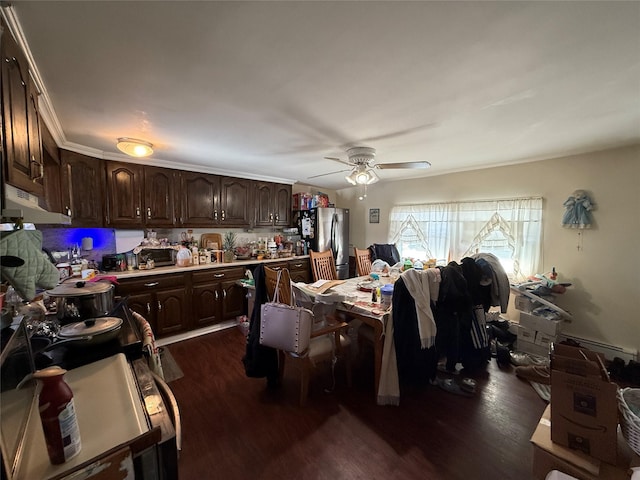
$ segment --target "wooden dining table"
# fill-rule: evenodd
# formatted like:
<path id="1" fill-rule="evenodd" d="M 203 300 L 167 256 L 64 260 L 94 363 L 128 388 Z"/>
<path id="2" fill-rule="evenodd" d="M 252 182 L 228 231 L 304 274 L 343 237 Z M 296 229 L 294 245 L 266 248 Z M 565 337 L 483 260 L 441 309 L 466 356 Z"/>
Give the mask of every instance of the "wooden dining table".
<path id="1" fill-rule="evenodd" d="M 314 284 L 297 283 L 293 284 L 317 302 L 330 303 L 335 302 L 337 311 L 345 314 L 347 322 L 356 319 L 372 327 L 374 334 L 374 345 L 375 393 L 377 394 L 380 380 L 386 323 L 390 317 L 390 309 L 385 308 L 378 297 L 377 302 L 372 302 L 372 292 L 368 290 L 370 277 L 363 276 L 342 280 L 333 281 L 314 287 Z M 380 277 L 380 287 L 387 283 L 391 283 L 389 277 Z"/>

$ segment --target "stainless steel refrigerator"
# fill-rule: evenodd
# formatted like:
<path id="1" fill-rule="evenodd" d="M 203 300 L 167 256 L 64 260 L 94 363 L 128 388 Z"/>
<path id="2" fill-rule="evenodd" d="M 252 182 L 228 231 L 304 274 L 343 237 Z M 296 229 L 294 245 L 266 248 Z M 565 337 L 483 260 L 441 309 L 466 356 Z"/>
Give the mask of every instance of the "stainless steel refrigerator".
<path id="1" fill-rule="evenodd" d="M 298 229 L 308 248 L 318 252 L 325 251 L 330 248 L 333 252 L 338 276 L 339 279 L 346 279 L 349 275 L 349 210 L 331 207 L 320 207 L 307 210 L 298 211 Z"/>

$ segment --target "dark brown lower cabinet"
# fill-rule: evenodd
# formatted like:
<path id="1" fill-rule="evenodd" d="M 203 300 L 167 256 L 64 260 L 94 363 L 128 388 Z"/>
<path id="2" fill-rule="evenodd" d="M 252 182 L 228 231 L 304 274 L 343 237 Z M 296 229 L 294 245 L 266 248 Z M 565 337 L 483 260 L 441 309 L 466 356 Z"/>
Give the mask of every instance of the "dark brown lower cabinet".
<path id="1" fill-rule="evenodd" d="M 116 294 L 122 296 L 128 296 L 128 307 L 146 318 L 149 322 L 156 338 L 174 334 L 190 329 L 190 305 L 187 301 L 187 294 L 190 282 L 190 272 L 184 273 L 148 276 L 137 279 L 121 279 L 116 289 Z"/>
<path id="2" fill-rule="evenodd" d="M 115 293 L 121 297 L 128 296 L 128 307 L 145 317 L 149 322 L 156 337 L 164 337 L 182 332 L 212 325 L 233 319 L 245 313 L 246 290 L 237 281 L 244 278 L 246 269 L 253 271 L 255 264 L 221 267 L 177 273 L 172 273 L 120 279 Z M 267 263 L 274 269 L 289 268 L 292 281 L 309 283 L 310 276 L 309 259 L 300 259 Z"/>
<path id="3" fill-rule="evenodd" d="M 237 280 L 244 277 L 244 267 L 218 268 L 196 272 L 192 273 L 192 303 L 194 327 L 201 327 L 232 319 L 243 313 L 245 291 L 243 287 L 237 284 Z"/>

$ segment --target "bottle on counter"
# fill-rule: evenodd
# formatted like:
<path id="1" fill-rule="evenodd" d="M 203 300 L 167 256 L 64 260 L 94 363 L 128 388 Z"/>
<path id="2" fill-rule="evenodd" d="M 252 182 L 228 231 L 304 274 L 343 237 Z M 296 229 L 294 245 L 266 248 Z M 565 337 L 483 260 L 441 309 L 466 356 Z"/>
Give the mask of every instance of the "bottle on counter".
<path id="1" fill-rule="evenodd" d="M 62 377 L 67 371 L 57 366 L 53 366 L 35 372 L 33 376 L 40 382 L 42 386 L 39 396 L 39 410 L 48 453 L 50 461 L 53 465 L 61 464 L 77 455 L 81 449 L 81 439 L 75 409 L 72 390 Z"/>

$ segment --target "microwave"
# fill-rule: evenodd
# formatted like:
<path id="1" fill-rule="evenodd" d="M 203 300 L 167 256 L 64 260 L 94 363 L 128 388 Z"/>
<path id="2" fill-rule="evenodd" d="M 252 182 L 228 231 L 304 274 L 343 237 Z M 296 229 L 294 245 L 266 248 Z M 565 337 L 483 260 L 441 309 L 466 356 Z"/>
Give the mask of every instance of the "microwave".
<path id="1" fill-rule="evenodd" d="M 176 264 L 176 257 L 177 253 L 175 249 L 171 248 L 143 248 L 137 255 L 137 266 L 146 263 L 149 259 L 153 260 L 156 267 L 165 266 L 172 266 Z"/>

